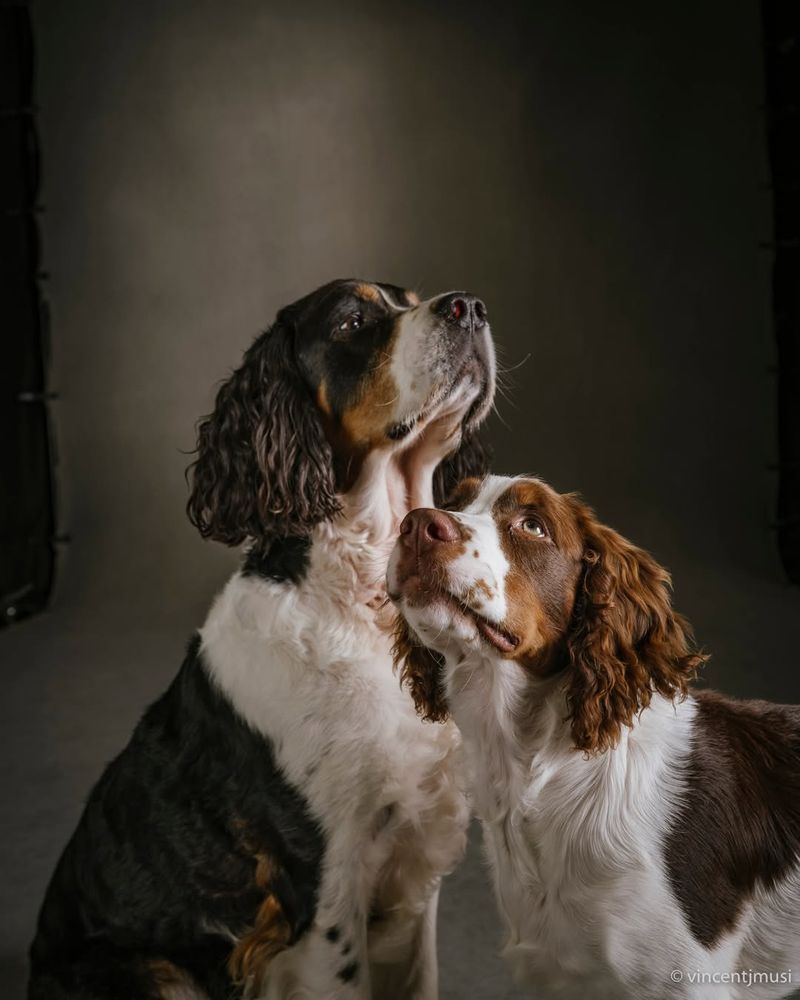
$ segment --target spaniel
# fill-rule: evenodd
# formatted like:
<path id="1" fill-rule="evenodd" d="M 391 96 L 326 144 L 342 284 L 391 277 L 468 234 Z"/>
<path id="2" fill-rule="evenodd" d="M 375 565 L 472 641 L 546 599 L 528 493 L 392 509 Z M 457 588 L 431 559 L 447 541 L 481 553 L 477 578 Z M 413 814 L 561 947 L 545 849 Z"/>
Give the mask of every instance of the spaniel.
<path id="1" fill-rule="evenodd" d="M 419 509 L 406 516 L 389 565 L 388 590 L 400 612 L 395 653 L 419 710 L 427 720 L 455 719 L 463 735 L 472 799 L 482 825 L 499 907 L 508 931 L 507 954 L 538 997 L 652 1000 L 659 998 L 761 998 L 786 996 L 800 972 L 800 709 L 753 701 L 737 701 L 689 684 L 705 657 L 694 650 L 689 626 L 671 607 L 668 574 L 652 557 L 603 525 L 576 496 L 559 494 L 535 478 L 466 479 L 447 510 Z"/>
<path id="2" fill-rule="evenodd" d="M 392 673 L 390 611 L 384 593 L 385 568 L 399 523 L 411 507 L 432 504 L 453 479 L 484 466 L 475 431 L 492 403 L 495 365 L 485 306 L 478 298 L 458 291 L 420 302 L 414 294 L 392 285 L 340 279 L 283 309 L 221 388 L 212 414 L 201 422 L 188 512 L 203 536 L 247 548 L 243 563 L 219 595 L 169 689 L 147 710 L 127 746 L 99 779 L 48 888 L 31 953 L 30 1000 L 230 1000 L 234 997 L 294 998 L 436 998 L 435 916 L 439 882 L 458 862 L 464 848 L 467 809 L 460 777 L 458 730 L 425 726 Z"/>

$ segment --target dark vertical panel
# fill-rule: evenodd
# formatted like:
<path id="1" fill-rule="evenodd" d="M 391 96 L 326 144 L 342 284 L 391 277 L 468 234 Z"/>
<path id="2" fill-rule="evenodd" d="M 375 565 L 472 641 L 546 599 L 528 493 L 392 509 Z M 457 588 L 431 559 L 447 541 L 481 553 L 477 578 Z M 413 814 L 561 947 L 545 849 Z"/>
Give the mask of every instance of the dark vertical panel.
<path id="1" fill-rule="evenodd" d="M 45 314 L 37 286 L 39 252 L 37 223 L 38 156 L 33 99 L 33 49 L 30 17 L 26 4 L 0 5 L 0 263 L 0 499 L 0 626 L 42 608 L 50 593 L 53 576 L 53 510 L 45 381 L 44 332 Z"/>
<path id="2" fill-rule="evenodd" d="M 777 520 L 778 545 L 784 568 L 792 582 L 800 583 L 800 5 L 779 0 L 764 0 L 763 8 L 766 73 L 768 141 L 772 180 L 774 218 L 773 311 L 777 355 L 779 478 Z"/>

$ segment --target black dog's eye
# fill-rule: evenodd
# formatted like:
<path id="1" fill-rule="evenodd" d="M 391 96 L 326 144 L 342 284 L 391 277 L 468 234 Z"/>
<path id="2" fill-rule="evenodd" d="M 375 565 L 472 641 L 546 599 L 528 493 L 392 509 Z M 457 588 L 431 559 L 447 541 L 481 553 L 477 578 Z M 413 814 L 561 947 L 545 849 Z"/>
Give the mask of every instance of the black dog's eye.
<path id="1" fill-rule="evenodd" d="M 363 314 L 360 312 L 354 312 L 347 317 L 344 321 L 340 323 L 336 329 L 336 333 L 348 334 L 358 330 L 363 324 Z"/>

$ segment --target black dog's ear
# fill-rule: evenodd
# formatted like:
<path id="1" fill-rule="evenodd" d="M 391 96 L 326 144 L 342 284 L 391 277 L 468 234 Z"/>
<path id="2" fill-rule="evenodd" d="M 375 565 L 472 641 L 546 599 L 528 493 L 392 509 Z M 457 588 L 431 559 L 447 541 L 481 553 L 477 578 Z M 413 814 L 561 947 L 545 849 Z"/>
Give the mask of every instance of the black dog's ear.
<path id="1" fill-rule="evenodd" d="M 203 536 L 235 546 L 249 537 L 259 539 L 271 536 L 306 535 L 313 526 L 334 516 L 340 508 L 335 489 L 332 453 L 322 427 L 314 401 L 299 372 L 287 323 L 279 316 L 274 326 L 253 343 L 245 355 L 242 364 L 219 389 L 213 412 L 201 421 L 198 428 L 197 459 L 190 468 L 192 487 L 187 506 L 188 516 Z"/>
<path id="2" fill-rule="evenodd" d="M 457 485 L 463 480 L 469 478 L 484 478 L 488 472 L 491 458 L 491 453 L 481 440 L 476 432 L 469 433 L 465 432 L 460 445 L 456 451 L 441 462 L 435 471 L 433 481 L 434 502 L 437 507 L 442 506 L 448 499 Z"/>

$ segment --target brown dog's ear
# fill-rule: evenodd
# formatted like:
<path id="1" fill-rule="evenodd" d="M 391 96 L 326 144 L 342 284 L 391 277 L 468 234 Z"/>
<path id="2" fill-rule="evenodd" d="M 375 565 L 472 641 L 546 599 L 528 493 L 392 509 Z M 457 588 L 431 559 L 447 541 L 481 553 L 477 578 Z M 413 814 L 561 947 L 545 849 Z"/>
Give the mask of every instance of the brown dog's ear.
<path id="1" fill-rule="evenodd" d="M 411 694 L 418 714 L 425 720 L 441 722 L 446 720 L 449 715 L 444 689 L 444 657 L 437 652 L 429 649 L 421 644 L 402 615 L 397 615 L 394 632 L 393 655 L 395 670 L 399 668 L 401 684 L 407 686 Z"/>
<path id="2" fill-rule="evenodd" d="M 590 755 L 616 746 L 624 726 L 631 726 L 636 715 L 650 703 L 654 691 L 669 698 L 685 697 L 690 681 L 708 657 L 694 650 L 691 626 L 671 608 L 670 575 L 651 556 L 587 515 L 585 566 L 574 609 L 568 643 L 570 669 L 567 697 L 574 746 Z"/>
<path id="3" fill-rule="evenodd" d="M 465 432 L 460 445 L 456 451 L 441 462 L 434 472 L 433 489 L 435 506 L 439 507 L 446 503 L 456 486 L 463 480 L 469 478 L 484 478 L 488 472 L 491 456 L 489 449 L 483 443 L 476 432 Z"/>
<path id="4" fill-rule="evenodd" d="M 188 516 L 203 536 L 236 546 L 249 537 L 261 540 L 270 536 L 305 535 L 316 524 L 332 517 L 340 509 L 335 490 L 332 454 L 318 415 L 316 405 L 296 366 L 291 333 L 280 315 L 274 326 L 248 348 L 242 364 L 219 389 L 213 412 L 198 425 L 197 459 L 190 468 L 192 487 L 187 506 Z"/>

